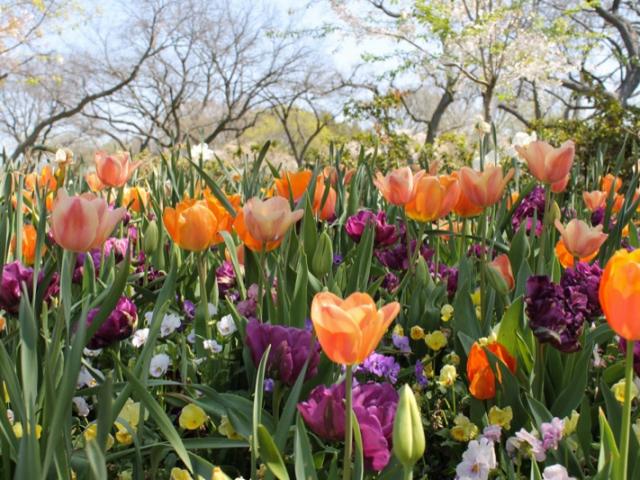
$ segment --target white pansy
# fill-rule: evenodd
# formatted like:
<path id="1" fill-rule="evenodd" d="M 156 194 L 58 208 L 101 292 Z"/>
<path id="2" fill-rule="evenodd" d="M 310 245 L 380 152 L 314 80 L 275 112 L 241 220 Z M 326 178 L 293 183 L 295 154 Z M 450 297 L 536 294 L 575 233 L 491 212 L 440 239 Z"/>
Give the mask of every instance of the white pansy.
<path id="1" fill-rule="evenodd" d="M 203 346 L 205 350 L 207 350 L 212 353 L 217 353 L 221 352 L 223 348 L 217 341 L 210 339 L 203 341 Z"/>
<path id="2" fill-rule="evenodd" d="M 95 378 L 91 375 L 84 365 L 80 367 L 80 369 L 77 381 L 77 388 L 81 388 L 86 386 L 91 387 L 97 385 Z"/>
<path id="3" fill-rule="evenodd" d="M 163 376 L 167 371 L 171 362 L 170 358 L 166 353 L 161 353 L 154 356 L 151 360 L 149 370 L 150 375 L 156 378 Z"/>
<path id="4" fill-rule="evenodd" d="M 131 342 L 134 347 L 139 348 L 143 346 L 146 342 L 148 338 L 149 332 L 149 328 L 142 328 L 144 329 L 139 329 L 134 332 L 132 336 Z"/>
<path id="5" fill-rule="evenodd" d="M 170 313 L 165 315 L 162 321 L 160 329 L 160 336 L 164 338 L 174 332 L 176 329 L 180 327 L 181 323 L 180 318 L 177 314 Z"/>
<path id="6" fill-rule="evenodd" d="M 208 310 L 209 316 L 213 316 L 217 315 L 218 311 L 217 306 L 213 304 L 209 303 L 208 304 Z"/>
<path id="7" fill-rule="evenodd" d="M 102 349 L 94 349 L 84 348 L 83 350 L 83 354 L 88 357 L 95 357 L 99 355 L 102 351 Z"/>
<path id="8" fill-rule="evenodd" d="M 194 344 L 196 340 L 196 335 L 194 330 L 190 330 L 192 331 L 187 335 L 186 339 L 190 344 Z"/>
<path id="9" fill-rule="evenodd" d="M 88 404 L 84 398 L 79 396 L 71 398 L 77 412 L 79 416 L 83 417 L 87 417 L 90 412 L 90 408 Z"/>
<path id="10" fill-rule="evenodd" d="M 237 331 L 237 328 L 232 316 L 230 315 L 224 315 L 217 324 L 217 328 L 220 334 L 225 337 L 230 335 Z"/>
<path id="11" fill-rule="evenodd" d="M 145 322 L 149 325 L 150 325 L 152 320 L 153 314 L 153 312 L 151 311 L 147 312 L 144 315 Z"/>

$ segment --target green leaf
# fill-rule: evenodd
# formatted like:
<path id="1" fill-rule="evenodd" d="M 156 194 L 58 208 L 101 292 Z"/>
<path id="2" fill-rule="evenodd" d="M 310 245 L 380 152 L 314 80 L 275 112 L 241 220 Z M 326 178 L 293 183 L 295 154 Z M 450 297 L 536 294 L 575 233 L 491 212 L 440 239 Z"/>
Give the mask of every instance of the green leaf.
<path id="1" fill-rule="evenodd" d="M 298 414 L 296 420 L 296 426 L 294 442 L 295 475 L 296 479 L 313 480 L 317 480 L 317 476 L 312 453 L 305 425 L 300 414 Z"/>
<path id="2" fill-rule="evenodd" d="M 358 421 L 354 412 L 352 415 L 352 419 L 353 437 L 355 446 L 354 453 L 354 460 L 352 478 L 354 480 L 363 480 L 364 476 L 364 470 L 363 449 L 362 436 Z"/>
<path id="3" fill-rule="evenodd" d="M 289 476 L 281 455 L 272 437 L 264 425 L 259 424 L 257 428 L 257 437 L 259 448 L 259 453 L 260 457 L 264 462 L 269 470 L 280 480 L 289 480 Z"/>
<path id="4" fill-rule="evenodd" d="M 290 392 L 276 428 L 275 441 L 277 447 L 282 451 L 285 447 L 288 431 L 293 422 L 297 409 L 297 405 L 304 383 L 309 361 L 309 359 L 307 359 L 300 372 L 297 379 Z"/>
<path id="5" fill-rule="evenodd" d="M 288 321 L 289 325 L 303 329 L 305 320 L 308 316 L 309 303 L 307 297 L 308 273 L 307 258 L 302 247 L 299 250 L 299 255 L 296 278 Z"/>
<path id="6" fill-rule="evenodd" d="M 254 396 L 252 416 L 252 450 L 256 456 L 260 456 L 258 440 L 258 425 L 262 424 L 261 419 L 263 401 L 264 383 L 266 368 L 271 348 L 270 344 L 264 352 L 258 367 L 256 377 L 254 391 Z"/>
<path id="7" fill-rule="evenodd" d="M 500 323 L 497 341 L 503 345 L 513 356 L 517 355 L 517 336 L 523 322 L 523 297 L 520 296 L 508 307 L 504 314 Z"/>
<path id="8" fill-rule="evenodd" d="M 85 450 L 89 463 L 92 476 L 95 480 L 106 480 L 107 478 L 106 462 L 101 448 L 96 440 L 91 440 L 86 443 Z"/>

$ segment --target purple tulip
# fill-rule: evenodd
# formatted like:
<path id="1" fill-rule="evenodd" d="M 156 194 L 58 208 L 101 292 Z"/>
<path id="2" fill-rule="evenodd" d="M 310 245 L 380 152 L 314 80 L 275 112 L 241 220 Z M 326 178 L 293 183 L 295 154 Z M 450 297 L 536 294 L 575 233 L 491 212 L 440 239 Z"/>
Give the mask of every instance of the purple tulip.
<path id="1" fill-rule="evenodd" d="M 398 401 L 398 395 L 394 388 L 388 383 L 366 383 L 353 386 L 353 409 L 361 430 L 365 463 L 369 470 L 379 471 L 385 468 L 391 457 L 391 445 L 393 425 Z M 310 429 L 321 438 L 330 441 L 344 441 L 345 425 L 345 384 L 328 387 L 321 385 L 312 390 L 308 399 L 298 404 L 298 409 Z"/>
<path id="2" fill-rule="evenodd" d="M 539 236 L 542 231 L 543 226 L 542 221 L 544 215 L 545 203 L 545 192 L 543 187 L 538 185 L 526 196 L 522 200 L 513 213 L 512 218 L 512 228 L 517 231 L 522 223 L 526 223 L 526 231 L 528 235 L 534 226 L 533 224 L 534 218 L 536 218 L 535 231 L 535 235 Z"/>
<path id="3" fill-rule="evenodd" d="M 128 338 L 132 333 L 134 324 L 137 322 L 137 309 L 134 303 L 129 299 L 123 296 L 118 301 L 115 308 L 96 332 L 87 345 L 88 349 L 97 349 L 106 347 L 113 344 L 118 341 Z M 87 318 L 87 324 L 91 324 L 99 311 L 99 308 L 95 308 L 89 311 Z"/>
<path id="4" fill-rule="evenodd" d="M 254 365 L 258 365 L 267 347 L 271 344 L 271 349 L 267 363 L 267 371 L 271 377 L 275 377 L 288 386 L 292 386 L 298 378 L 305 362 L 309 359 L 305 380 L 316 375 L 319 361 L 320 345 L 313 337 L 312 332 L 302 329 L 277 325 L 265 324 L 253 319 L 247 324 L 246 333 L 246 340 Z"/>
<path id="5" fill-rule="evenodd" d="M 33 273 L 33 269 L 24 266 L 17 260 L 8 264 L 4 265 L 0 282 L 0 308 L 10 313 L 18 313 L 20 301 L 22 294 L 22 283 L 26 284 L 27 290 L 32 292 Z"/>
<path id="6" fill-rule="evenodd" d="M 586 316 L 588 319 L 602 315 L 598 294 L 601 278 L 603 271 L 597 262 L 591 265 L 584 262 L 579 262 L 577 266 L 568 268 L 563 273 L 560 283 L 566 295 L 572 296 L 576 294 L 581 294 L 587 297 Z"/>
<path id="7" fill-rule="evenodd" d="M 384 211 L 380 211 L 375 214 L 368 210 L 362 210 L 348 218 L 345 224 L 345 229 L 350 238 L 357 243 L 359 242 L 367 225 L 371 223 L 375 226 L 375 246 L 386 246 L 394 244 L 398 240 L 399 234 L 397 227 L 386 223 L 386 215 Z"/>
<path id="8" fill-rule="evenodd" d="M 216 278 L 219 290 L 221 296 L 226 296 L 227 292 L 235 286 L 236 282 L 236 276 L 231 262 L 225 260 L 216 270 Z"/>

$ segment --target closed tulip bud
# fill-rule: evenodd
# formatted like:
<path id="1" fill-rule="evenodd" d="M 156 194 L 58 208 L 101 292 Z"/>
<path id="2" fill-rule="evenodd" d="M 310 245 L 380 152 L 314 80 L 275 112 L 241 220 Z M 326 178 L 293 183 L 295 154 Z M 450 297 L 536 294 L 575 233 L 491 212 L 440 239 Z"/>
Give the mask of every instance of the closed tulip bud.
<path id="1" fill-rule="evenodd" d="M 322 277 L 330 271 L 333 261 L 333 251 L 331 238 L 329 236 L 326 231 L 320 235 L 313 258 L 312 257 L 311 267 L 312 273 L 318 277 Z"/>
<path id="2" fill-rule="evenodd" d="M 421 255 L 418 259 L 416 266 L 416 277 L 418 281 L 421 285 L 427 285 L 430 277 L 428 267 L 424 259 Z"/>
<path id="3" fill-rule="evenodd" d="M 143 252 L 147 255 L 154 253 L 157 247 L 158 243 L 159 232 L 157 222 L 154 220 L 148 223 L 148 225 L 144 233 L 143 244 Z"/>
<path id="4" fill-rule="evenodd" d="M 401 389 L 399 393 L 399 400 L 393 427 L 393 451 L 395 456 L 405 468 L 405 470 L 410 470 L 424 454 L 425 448 L 425 438 L 420 411 L 413 392 L 409 386 L 405 384 Z"/>
<path id="5" fill-rule="evenodd" d="M 551 222 L 554 222 L 561 219 L 561 211 L 559 206 L 557 202 L 553 202 L 552 206 L 551 207 L 550 213 L 551 219 L 550 217 Z"/>
<path id="6" fill-rule="evenodd" d="M 492 261 L 487 264 L 488 279 L 492 286 L 501 294 L 505 295 L 514 288 L 515 282 L 509 258 L 506 254 L 501 254 Z"/>

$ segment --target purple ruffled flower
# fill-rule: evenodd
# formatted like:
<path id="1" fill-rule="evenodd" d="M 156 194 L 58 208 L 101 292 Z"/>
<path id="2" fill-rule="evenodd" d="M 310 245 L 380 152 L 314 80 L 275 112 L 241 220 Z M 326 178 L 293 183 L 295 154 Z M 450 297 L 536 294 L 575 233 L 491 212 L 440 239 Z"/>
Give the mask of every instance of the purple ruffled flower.
<path id="1" fill-rule="evenodd" d="M 4 265 L 0 282 L 0 308 L 10 313 L 18 313 L 20 301 L 22 294 L 22 283 L 26 284 L 28 291 L 32 291 L 33 273 L 33 269 L 24 266 L 17 260 L 8 264 Z"/>
<path id="2" fill-rule="evenodd" d="M 348 218 L 345 224 L 345 229 L 350 238 L 358 244 L 368 224 L 371 223 L 375 225 L 375 246 L 386 246 L 394 244 L 397 241 L 399 232 L 396 226 L 387 224 L 385 211 L 380 211 L 375 214 L 368 210 L 361 210 Z"/>
<path id="3" fill-rule="evenodd" d="M 398 400 L 398 395 L 394 388 L 388 383 L 367 383 L 355 385 L 353 389 L 353 409 L 361 429 L 365 462 L 368 469 L 378 471 L 386 467 L 391 457 L 391 445 L 393 426 Z M 312 390 L 308 399 L 298 404 L 298 408 L 305 421 L 312 431 L 324 440 L 333 441 L 344 441 L 345 425 L 345 384 L 341 384 L 328 387 L 321 385 Z"/>
<path id="4" fill-rule="evenodd" d="M 544 275 L 530 277 L 527 281 L 525 298 L 526 312 L 530 322 L 530 326 L 539 341 L 543 343 L 550 343 L 559 350 L 566 353 L 575 352 L 581 348 L 579 340 L 583 330 L 588 311 L 588 297 L 576 288 L 568 288 L 564 289 L 559 285 L 551 282 L 548 276 Z"/>
<path id="5" fill-rule="evenodd" d="M 183 303 L 183 310 L 187 319 L 192 320 L 194 319 L 196 311 L 196 307 L 194 303 L 191 301 L 187 299 L 185 299 Z"/>
<path id="6" fill-rule="evenodd" d="M 374 254 L 380 263 L 391 270 L 398 270 L 407 271 L 409 264 L 409 257 L 406 242 L 402 241 L 397 244 L 389 248 L 383 249 L 375 249 Z M 432 259 L 434 252 L 424 243 L 420 248 L 420 253 L 427 263 Z M 410 244 L 411 255 L 415 254 L 416 245 L 416 241 L 411 239 Z"/>
<path id="7" fill-rule="evenodd" d="M 587 297 L 586 316 L 588 319 L 602 315 L 598 294 L 601 278 L 603 271 L 597 262 L 591 265 L 584 262 L 578 262 L 577 266 L 568 268 L 563 273 L 560 283 L 565 292 L 572 296 L 577 292 Z"/>
<path id="8" fill-rule="evenodd" d="M 271 345 L 267 367 L 268 373 L 290 387 L 297 379 L 308 357 L 309 363 L 304 379 L 308 379 L 316 375 L 319 361 L 320 345 L 313 337 L 313 333 L 305 329 L 260 323 L 254 319 L 249 322 L 246 328 L 246 340 L 254 365 L 258 365 L 267 347 Z"/>
<path id="9" fill-rule="evenodd" d="M 93 350 L 106 347 L 113 344 L 118 341 L 128 338 L 133 333 L 133 327 L 137 321 L 137 309 L 134 303 L 128 298 L 123 296 L 118 301 L 115 308 L 100 327 L 88 343 L 87 347 Z M 87 318 L 87 322 L 90 326 L 99 311 L 99 308 L 95 308 L 89 311 Z"/>
<path id="10" fill-rule="evenodd" d="M 544 215 L 545 201 L 545 192 L 543 187 L 538 185 L 526 196 L 522 200 L 513 212 L 512 219 L 512 228 L 517 231 L 524 222 L 526 226 L 526 232 L 529 234 L 534 227 L 533 222 L 536 217 L 535 230 L 535 236 L 541 235 L 543 225 L 542 220 Z"/>
<path id="11" fill-rule="evenodd" d="M 235 286 L 236 282 L 236 276 L 231 262 L 225 260 L 216 270 L 216 278 L 219 290 L 220 295 L 226 296 L 227 292 Z"/>
<path id="12" fill-rule="evenodd" d="M 392 342 L 395 347 L 403 353 L 410 353 L 411 351 L 409 337 L 395 334 L 392 334 Z"/>
<path id="13" fill-rule="evenodd" d="M 390 272 L 385 275 L 381 287 L 391 293 L 395 291 L 400 285 L 400 280 L 396 274 Z"/>
<path id="14" fill-rule="evenodd" d="M 564 427 L 564 421 L 556 417 L 555 417 L 549 422 L 545 422 L 540 425 L 540 433 L 541 435 L 543 448 L 546 450 L 552 449 L 557 450 L 559 441 L 562 439 Z"/>
<path id="15" fill-rule="evenodd" d="M 392 356 L 387 356 L 373 352 L 354 370 L 354 373 L 372 375 L 382 380 L 385 380 L 393 384 L 397 383 L 397 378 L 400 371 L 400 366 Z"/>

